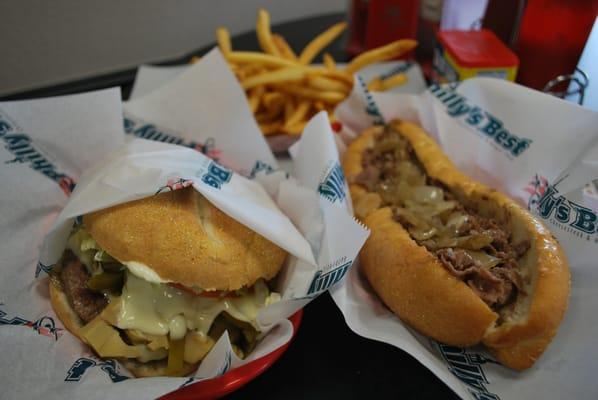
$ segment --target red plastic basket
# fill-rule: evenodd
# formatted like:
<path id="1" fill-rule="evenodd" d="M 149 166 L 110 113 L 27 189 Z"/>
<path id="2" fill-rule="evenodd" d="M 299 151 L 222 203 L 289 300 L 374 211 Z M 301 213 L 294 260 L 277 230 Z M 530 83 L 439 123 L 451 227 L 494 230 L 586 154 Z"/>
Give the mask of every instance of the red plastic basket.
<path id="1" fill-rule="evenodd" d="M 226 395 L 233 392 L 257 377 L 274 364 L 287 349 L 296 334 L 302 318 L 303 310 L 299 310 L 289 318 L 293 326 L 293 337 L 286 344 L 265 356 L 249 363 L 234 369 L 219 377 L 212 379 L 201 381 L 179 389 L 175 391 L 160 397 L 160 400 L 202 400 L 215 399 Z"/>

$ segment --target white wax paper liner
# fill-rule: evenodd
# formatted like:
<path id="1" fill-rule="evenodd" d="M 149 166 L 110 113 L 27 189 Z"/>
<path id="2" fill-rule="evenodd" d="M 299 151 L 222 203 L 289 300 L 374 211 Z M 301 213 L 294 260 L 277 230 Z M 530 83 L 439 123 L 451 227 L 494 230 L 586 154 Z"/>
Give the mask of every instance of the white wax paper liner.
<path id="1" fill-rule="evenodd" d="M 197 149 L 218 160 L 222 164 L 245 175 L 250 175 L 257 159 L 275 169 L 277 164 L 249 108 L 244 92 L 218 50 L 214 49 L 199 61 L 159 87 L 143 96 L 135 98 L 125 103 L 125 132 L 137 137 L 179 144 Z"/>
<path id="2" fill-rule="evenodd" d="M 34 397 L 42 393 L 47 397 L 84 396 L 88 398 L 103 398 L 114 395 L 124 398 L 154 397 L 195 381 L 221 375 L 229 369 L 265 355 L 287 342 L 292 335 L 292 325 L 285 318 L 340 280 L 347 271 L 368 233 L 343 210 L 301 181 L 276 170 L 276 161 L 267 148 L 249 110 L 243 92 L 217 51 L 146 98 L 125 105 L 125 131 L 155 141 L 131 140 L 123 147 L 122 114 L 117 91 L 112 91 L 112 98 L 93 102 L 94 95 L 50 99 L 43 113 L 31 112 L 42 104 L 37 101 L 0 105 L 11 108 L 10 121 L 32 123 L 36 128 L 27 134 L 42 138 L 54 145 L 52 153 L 44 152 L 48 159 L 71 166 L 79 175 L 51 187 L 60 196 L 56 201 L 38 194 L 49 185 L 44 177 L 26 169 L 3 171 L 3 180 L 15 188 L 9 195 L 1 195 L 5 263 L 0 310 L 1 333 L 6 349 L 3 366 L 5 371 L 2 381 L 7 398 Z M 168 378 L 134 379 L 113 360 L 100 360 L 66 331 L 49 306 L 46 274 L 61 253 L 73 219 L 79 214 L 189 184 L 227 213 L 290 251 L 289 266 L 283 271 L 279 289 L 285 300 L 260 313 L 259 322 L 268 333 L 246 360 L 240 360 L 233 353 L 227 336 L 223 335 L 192 378 Z M 263 183 L 271 197 L 258 185 L 187 148 L 198 150 Z M 330 130 L 312 129 L 313 134 L 325 143 L 330 140 Z M 69 203 L 58 188 L 71 188 L 76 181 L 77 185 Z M 45 131 L 34 124 L 47 117 L 53 122 Z M 65 129 L 77 136 L 65 143 L 60 142 Z M 41 255 L 42 262 L 37 263 L 37 250 L 48 231 Z M 310 202 L 298 203 L 293 193 L 302 193 Z M 27 348 L 34 350 L 39 358 L 22 357 Z M 310 163 L 314 158 L 307 154 L 296 162 Z M 278 210 L 274 202 L 289 213 L 290 220 Z M 347 191 L 344 180 L 339 190 Z M 104 109 L 111 111 L 108 119 Z M 14 359 L 23 360 L 15 366 Z M 12 265 L 24 266 L 17 270 Z"/>
<path id="3" fill-rule="evenodd" d="M 436 139 L 459 169 L 478 180 L 505 192 L 534 213 L 548 226 L 564 248 L 569 261 L 572 275 L 571 295 L 568 310 L 555 338 L 544 354 L 530 370 L 518 373 L 499 365 L 482 348 L 462 349 L 440 345 L 414 332 L 384 307 L 354 267 L 347 278 L 331 291 L 350 328 L 360 335 L 391 344 L 408 352 L 434 373 L 463 398 L 488 399 L 544 398 L 557 399 L 565 396 L 576 398 L 598 398 L 598 389 L 593 372 L 598 350 L 594 345 L 598 332 L 598 318 L 594 310 L 598 304 L 598 271 L 595 266 L 598 243 L 596 210 L 582 193 L 583 185 L 598 178 L 598 114 L 578 106 L 506 81 L 487 78 L 474 78 L 461 83 L 456 91 L 434 85 L 421 96 L 367 93 L 362 85 L 356 85 L 351 96 L 336 109 L 337 118 L 343 124 L 342 137 L 348 142 L 372 123 L 388 121 L 397 118 L 418 122 Z"/>

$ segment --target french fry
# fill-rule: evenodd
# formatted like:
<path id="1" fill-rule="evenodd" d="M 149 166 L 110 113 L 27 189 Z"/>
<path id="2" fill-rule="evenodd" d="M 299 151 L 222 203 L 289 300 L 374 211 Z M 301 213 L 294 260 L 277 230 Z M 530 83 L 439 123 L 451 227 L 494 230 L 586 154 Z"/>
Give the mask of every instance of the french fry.
<path id="1" fill-rule="evenodd" d="M 363 53 L 352 60 L 345 69 L 346 72 L 352 74 L 365 66 L 376 62 L 388 60 L 399 56 L 413 49 L 417 44 L 416 40 L 408 39 L 401 39 L 384 46 Z"/>
<path id="2" fill-rule="evenodd" d="M 277 116 L 272 113 L 270 113 L 265 110 L 258 110 L 258 112 L 254 115 L 256 120 L 261 124 L 264 123 L 269 123 L 278 122 L 274 120 Z"/>
<path id="3" fill-rule="evenodd" d="M 285 96 L 281 93 L 279 92 L 268 92 L 263 95 L 263 103 L 266 108 L 267 109 L 271 109 L 280 107 L 284 107 Z M 261 86 L 259 87 L 263 87 L 265 86 Z"/>
<path id="4" fill-rule="evenodd" d="M 279 57 L 269 54 L 265 54 L 257 52 L 241 51 L 232 51 L 227 58 L 228 58 L 229 62 L 240 64 L 257 64 L 268 67 L 287 67 L 308 68 L 295 62 Z"/>
<path id="5" fill-rule="evenodd" d="M 265 135 L 269 135 L 281 132 L 283 127 L 281 123 L 279 122 L 262 122 L 264 123 L 259 123 L 260 128 L 263 134 Z"/>
<path id="6" fill-rule="evenodd" d="M 263 51 L 269 54 L 279 56 L 280 54 L 273 40 L 270 25 L 270 16 L 268 12 L 264 9 L 260 9 L 258 12 L 258 16 L 256 25 L 256 29 L 258 41 Z"/>
<path id="7" fill-rule="evenodd" d="M 320 100 L 326 103 L 336 103 L 340 102 L 345 99 L 346 95 L 344 93 L 335 91 L 321 91 L 308 88 L 293 84 L 289 84 L 281 85 L 280 84 L 276 87 L 281 91 L 296 95 L 303 98 L 316 100 Z"/>
<path id="8" fill-rule="evenodd" d="M 326 91 L 327 90 L 331 90 L 336 91 L 343 92 L 347 94 L 352 90 L 351 86 L 344 82 L 336 80 L 319 75 L 308 75 L 307 80 L 308 85 L 313 88 Z"/>
<path id="9" fill-rule="evenodd" d="M 296 68 L 282 68 L 274 71 L 266 72 L 252 76 L 242 81 L 241 85 L 246 90 L 259 85 L 269 84 L 281 82 L 298 81 L 304 78 L 306 74 L 306 71 Z"/>
<path id="10" fill-rule="evenodd" d="M 326 68 L 331 70 L 335 70 L 337 69 L 335 60 L 334 59 L 329 53 L 325 53 L 323 56 L 323 62 Z"/>
<path id="11" fill-rule="evenodd" d="M 293 97 L 288 95 L 287 94 L 285 102 L 284 119 L 285 122 L 289 119 L 294 112 L 295 108 L 295 101 Z"/>
<path id="12" fill-rule="evenodd" d="M 265 67 L 258 65 L 248 65 L 238 64 L 235 73 L 239 81 L 241 82 L 250 77 L 257 75 L 266 71 Z"/>
<path id="13" fill-rule="evenodd" d="M 225 57 L 232 51 L 232 47 L 230 37 L 229 31 L 225 28 L 223 27 L 219 27 L 216 32 L 218 46 Z"/>
<path id="14" fill-rule="evenodd" d="M 375 77 L 368 83 L 367 88 L 368 90 L 373 91 L 381 91 L 382 85 L 382 79 L 379 77 Z"/>
<path id="15" fill-rule="evenodd" d="M 305 65 L 309 64 L 316 56 L 321 50 L 327 46 L 333 41 L 345 30 L 347 26 L 347 22 L 341 22 L 334 25 L 313 39 L 304 49 L 299 57 L 299 62 Z"/>
<path id="16" fill-rule="evenodd" d="M 293 126 L 305 119 L 311 105 L 309 101 L 305 100 L 299 101 L 299 103 L 294 112 L 285 122 L 284 127 L 288 127 Z"/>
<path id="17" fill-rule="evenodd" d="M 321 67 L 309 67 L 309 74 L 318 74 L 326 77 L 344 82 L 348 85 L 352 87 L 353 85 L 354 79 L 353 75 L 346 72 L 342 70 L 337 69 L 333 70 Z"/>
<path id="18" fill-rule="evenodd" d="M 263 86 L 257 86 L 249 91 L 249 101 L 250 107 L 253 113 L 256 113 L 259 107 L 261 98 L 265 91 L 265 87 Z"/>
<path id="19" fill-rule="evenodd" d="M 302 133 L 307 123 L 307 121 L 301 121 L 293 125 L 287 126 L 282 127 L 282 131 L 285 133 L 292 135 L 298 135 Z"/>
<path id="20" fill-rule="evenodd" d="M 408 81 L 407 74 L 401 73 L 392 76 L 386 79 L 375 78 L 375 79 L 371 81 L 368 85 L 368 89 L 372 91 L 385 91 L 398 86 L 402 85 Z M 372 85 L 372 88 L 369 86 Z"/>
<path id="21" fill-rule="evenodd" d="M 282 57 L 292 61 L 297 61 L 298 59 L 297 55 L 284 38 L 284 37 L 278 34 L 273 34 L 273 40 L 280 53 Z"/>
<path id="22" fill-rule="evenodd" d="M 344 69 L 339 69 L 333 57 L 328 53 L 324 53 L 322 66 L 309 65 L 317 55 L 346 29 L 347 24 L 343 22 L 334 25 L 311 40 L 298 56 L 282 35 L 272 33 L 270 23 L 270 15 L 266 10 L 260 9 L 257 16 L 256 29 L 257 38 L 262 51 L 233 51 L 229 31 L 225 28 L 218 28 L 216 32 L 218 44 L 231 69 L 245 90 L 250 107 L 264 135 L 284 133 L 294 135 L 301 134 L 307 122 L 312 116 L 323 111 L 327 113 L 331 122 L 335 121 L 333 112 L 337 105 L 347 97 L 354 85 L 354 72 L 371 63 L 390 59 L 402 54 L 414 47 L 416 43 L 412 40 L 401 40 L 367 52 L 357 57 Z M 378 77 L 367 85 L 372 90 L 384 90 L 404 83 L 407 77 L 398 75 L 385 80 Z"/>

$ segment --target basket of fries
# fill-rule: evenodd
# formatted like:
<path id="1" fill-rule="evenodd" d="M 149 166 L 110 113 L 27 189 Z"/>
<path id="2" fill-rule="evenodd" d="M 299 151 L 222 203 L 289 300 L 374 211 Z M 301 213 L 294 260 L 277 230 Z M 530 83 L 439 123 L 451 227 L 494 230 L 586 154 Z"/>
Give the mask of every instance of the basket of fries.
<path id="1" fill-rule="evenodd" d="M 412 50 L 418 43 L 413 39 L 401 39 L 361 54 L 345 65 L 339 65 L 329 53 L 323 54 L 323 64 L 313 64 L 314 60 L 320 53 L 343 33 L 347 26 L 347 22 L 338 22 L 314 38 L 298 53 L 291 47 L 284 37 L 271 31 L 269 13 L 263 9 L 259 9 L 257 18 L 256 33 L 261 51 L 235 51 L 232 47 L 229 31 L 223 27 L 216 29 L 217 42 L 229 65 L 245 91 L 248 101 L 262 132 L 267 138 L 274 151 L 286 150 L 300 135 L 308 121 L 318 112 L 326 111 L 332 124 L 336 122 L 334 118 L 334 110 L 337 105 L 348 97 L 353 88 L 355 73 L 366 66 L 378 62 L 394 59 Z M 391 77 L 376 77 L 367 85 L 370 90 L 383 91 L 405 83 L 407 79 L 406 74 L 398 74 Z"/>

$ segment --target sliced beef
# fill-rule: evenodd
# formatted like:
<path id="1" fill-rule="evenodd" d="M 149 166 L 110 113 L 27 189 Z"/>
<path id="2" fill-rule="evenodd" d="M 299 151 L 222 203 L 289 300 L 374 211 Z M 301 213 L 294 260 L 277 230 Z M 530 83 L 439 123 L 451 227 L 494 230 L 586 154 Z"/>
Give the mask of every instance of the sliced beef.
<path id="1" fill-rule="evenodd" d="M 465 282 L 485 302 L 492 307 L 502 306 L 510 302 L 521 287 L 521 278 L 511 264 L 496 266 L 490 269 L 484 268 L 476 263 L 475 261 L 465 250 L 456 248 L 444 248 L 435 253 L 445 268 L 455 276 Z"/>
<path id="2" fill-rule="evenodd" d="M 471 279 L 466 281 L 469 287 L 487 304 L 492 307 L 501 306 L 507 304 L 514 294 L 514 285 L 508 280 L 499 278 L 495 275 L 487 270 L 481 268 L 480 271 L 485 271 L 487 274 L 477 274 Z"/>
<path id="3" fill-rule="evenodd" d="M 379 168 L 373 165 L 369 165 L 363 169 L 361 173 L 357 175 L 355 179 L 355 183 L 359 184 L 365 187 L 369 191 L 375 191 L 376 187 L 380 180 L 380 172 Z"/>
<path id="4" fill-rule="evenodd" d="M 436 254 L 445 267 L 454 275 L 462 279 L 474 273 L 479 269 L 471 256 L 461 249 L 445 248 L 437 251 Z"/>
<path id="5" fill-rule="evenodd" d="M 101 294 L 96 293 L 87 288 L 87 282 L 90 276 L 84 265 L 72 254 L 66 256 L 63 260 L 63 267 L 60 273 L 60 278 L 63 289 L 71 306 L 78 316 L 85 322 L 89 322 L 99 314 L 107 306 L 107 299 Z"/>
<path id="6" fill-rule="evenodd" d="M 515 254 L 515 257 L 518 258 L 522 257 L 529 249 L 531 245 L 530 239 L 526 239 L 512 246 Z"/>

